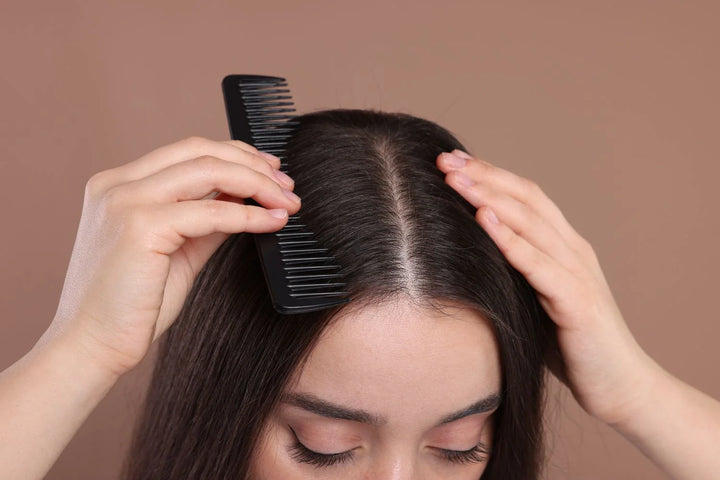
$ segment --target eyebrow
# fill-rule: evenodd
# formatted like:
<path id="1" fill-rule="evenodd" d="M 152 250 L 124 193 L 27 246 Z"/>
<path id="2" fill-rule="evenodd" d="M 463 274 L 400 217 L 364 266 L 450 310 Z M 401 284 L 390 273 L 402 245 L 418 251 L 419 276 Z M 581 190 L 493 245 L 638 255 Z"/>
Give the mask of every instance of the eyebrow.
<path id="1" fill-rule="evenodd" d="M 359 409 L 355 409 L 328 402 L 310 394 L 302 393 L 288 393 L 282 395 L 281 402 L 295 406 L 307 411 L 327 418 L 353 421 L 378 426 L 388 422 L 384 417 Z M 444 417 L 437 425 L 442 425 L 453 422 L 471 415 L 488 412 L 497 408 L 501 402 L 501 398 L 498 393 L 494 393 L 467 407 Z"/>
<path id="2" fill-rule="evenodd" d="M 466 408 L 449 415 L 443 418 L 440 423 L 441 425 L 453 422 L 471 415 L 488 412 L 498 408 L 501 402 L 501 398 L 498 393 L 494 393 L 484 398 Z"/>

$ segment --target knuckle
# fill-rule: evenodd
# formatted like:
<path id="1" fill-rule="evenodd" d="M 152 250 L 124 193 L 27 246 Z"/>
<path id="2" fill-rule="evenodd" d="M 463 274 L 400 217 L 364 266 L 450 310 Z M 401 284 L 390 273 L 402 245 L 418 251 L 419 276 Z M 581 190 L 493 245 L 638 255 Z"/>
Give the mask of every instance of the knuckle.
<path id="1" fill-rule="evenodd" d="M 224 213 L 226 209 L 224 204 L 225 202 L 209 200 L 204 203 L 204 215 L 214 219 L 221 217 Z"/>
<path id="2" fill-rule="evenodd" d="M 245 229 L 249 222 L 249 212 L 248 208 L 244 206 L 240 206 L 240 208 L 236 209 L 238 211 L 234 211 L 233 214 L 234 221 L 239 225 L 241 229 Z"/>
<path id="3" fill-rule="evenodd" d="M 570 272 L 575 278 L 583 276 L 587 270 L 587 266 L 585 260 L 579 257 L 571 255 L 563 264 L 568 272 Z"/>
<path id="4" fill-rule="evenodd" d="M 204 168 L 216 168 L 220 161 L 218 158 L 211 155 L 202 155 L 190 161 L 196 166 Z"/>
<path id="5" fill-rule="evenodd" d="M 245 142 L 237 141 L 243 145 L 243 149 L 253 153 L 256 154 L 258 154 L 259 150 L 254 146 L 246 143 Z"/>
<path id="6" fill-rule="evenodd" d="M 100 171 L 91 176 L 86 183 L 85 188 L 85 194 L 86 198 L 96 198 L 101 195 L 103 191 L 105 191 L 108 180 L 107 179 L 108 175 L 106 171 Z"/>
<path id="7" fill-rule="evenodd" d="M 544 194 L 543 193 L 541 187 L 535 182 L 527 178 L 519 177 L 521 180 L 522 188 L 525 192 L 528 198 L 536 198 Z"/>
<path id="8" fill-rule="evenodd" d="M 274 176 L 272 173 L 265 175 L 261 172 L 251 169 L 246 169 L 245 174 L 250 180 L 248 181 L 249 185 L 248 191 L 253 194 L 263 191 L 275 191 L 278 193 L 282 192 L 283 187 L 273 180 Z"/>
<path id="9" fill-rule="evenodd" d="M 509 176 L 511 177 L 515 175 L 515 174 L 496 165 L 482 160 L 480 160 L 476 163 L 479 167 L 481 174 L 488 177 L 493 180 L 501 180 L 505 177 Z"/>
<path id="10" fill-rule="evenodd" d="M 595 252 L 593 246 L 583 237 L 578 234 L 574 234 L 574 241 L 576 249 L 583 254 L 591 256 L 595 256 Z"/>
<path id="11" fill-rule="evenodd" d="M 208 155 L 204 155 L 190 160 L 191 167 L 195 174 L 205 179 L 212 178 L 216 173 L 222 164 L 221 160 L 213 156 Z"/>
<path id="12" fill-rule="evenodd" d="M 230 139 L 232 140 L 227 140 L 223 142 L 249 152 L 253 153 L 257 153 L 258 149 L 252 145 L 247 143 L 240 140 Z"/>
<path id="13" fill-rule="evenodd" d="M 260 168 L 260 174 L 264 177 L 263 181 L 264 180 L 268 181 L 276 185 L 281 188 L 288 188 L 283 183 L 282 187 L 274 173 L 274 169 L 268 164 L 266 164 Z"/>
<path id="14" fill-rule="evenodd" d="M 191 149 L 198 149 L 203 147 L 210 143 L 210 140 L 204 137 L 200 136 L 190 136 L 182 140 L 182 143 L 187 147 Z"/>
<path id="15" fill-rule="evenodd" d="M 583 239 L 584 251 L 586 255 L 594 264 L 599 265 L 599 260 L 597 254 L 597 253 L 593 247 L 590 243 Z"/>
<path id="16" fill-rule="evenodd" d="M 274 174 L 275 168 L 263 157 L 256 155 L 253 159 L 262 171 L 266 172 L 271 178 L 274 178 Z"/>
<path id="17" fill-rule="evenodd" d="M 247 167 L 260 173 L 270 178 L 270 179 L 274 179 L 275 177 L 273 173 L 274 169 L 271 164 L 267 162 L 264 158 L 258 155 L 248 154 Z"/>
<path id="18" fill-rule="evenodd" d="M 516 234 L 523 237 L 526 237 L 534 231 L 542 231 L 544 226 L 544 221 L 529 208 L 524 204 L 517 205 L 516 214 L 518 218 L 517 225 L 513 225 Z"/>
<path id="19" fill-rule="evenodd" d="M 481 174 L 486 175 L 491 175 L 495 172 L 497 167 L 489 163 L 482 160 L 477 159 L 476 163 L 476 167 Z"/>
<path id="20" fill-rule="evenodd" d="M 184 139 L 180 142 L 182 148 L 188 151 L 192 154 L 199 155 L 208 150 L 213 140 L 204 137 L 198 136 L 191 136 Z"/>

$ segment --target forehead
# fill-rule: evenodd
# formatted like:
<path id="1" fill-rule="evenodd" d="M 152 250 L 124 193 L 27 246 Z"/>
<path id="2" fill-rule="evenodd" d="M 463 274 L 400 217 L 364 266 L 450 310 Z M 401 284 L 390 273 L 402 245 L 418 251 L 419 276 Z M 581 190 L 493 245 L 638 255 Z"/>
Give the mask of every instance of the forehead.
<path id="1" fill-rule="evenodd" d="M 322 335 L 310 355 L 293 386 L 294 391 L 314 394 L 326 400 L 356 407 L 383 414 L 392 420 L 416 422 L 421 418 L 441 417 L 454 409 L 469 405 L 488 395 L 500 391 L 501 376 L 498 350 L 491 324 L 477 312 L 460 306 L 445 308 L 443 312 L 418 307 L 405 300 L 399 299 L 341 313 Z"/>

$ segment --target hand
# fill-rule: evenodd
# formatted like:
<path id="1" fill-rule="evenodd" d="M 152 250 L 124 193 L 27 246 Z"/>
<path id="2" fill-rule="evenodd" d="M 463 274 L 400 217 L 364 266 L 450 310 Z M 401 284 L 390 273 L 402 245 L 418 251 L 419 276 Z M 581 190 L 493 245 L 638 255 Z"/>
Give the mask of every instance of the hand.
<path id="1" fill-rule="evenodd" d="M 613 297 L 591 245 L 572 228 L 558 208 L 535 183 L 458 150 L 438 155 L 437 165 L 446 175 L 446 182 L 477 209 L 476 219 L 513 266 L 523 274 L 537 293 L 540 303 L 557 326 L 558 343 L 562 354 L 562 362 L 552 370 L 572 391 L 575 398 L 588 413 L 612 425 L 625 421 L 646 403 L 655 364 L 639 347 L 626 325 Z"/>
<path id="2" fill-rule="evenodd" d="M 81 219 L 57 313 L 41 343 L 62 338 L 88 354 L 88 358 L 115 375 L 120 375 L 133 367 L 143 358 L 152 342 L 174 322 L 199 271 L 213 253 L 232 233 L 277 231 L 286 224 L 289 215 L 299 211 L 300 200 L 290 192 L 294 188 L 293 180 L 279 173 L 280 160 L 240 141 L 217 142 L 201 138 L 190 138 L 160 148 L 128 164 L 97 173 L 87 182 Z M 244 205 L 243 198 L 253 197 L 261 206 Z"/>

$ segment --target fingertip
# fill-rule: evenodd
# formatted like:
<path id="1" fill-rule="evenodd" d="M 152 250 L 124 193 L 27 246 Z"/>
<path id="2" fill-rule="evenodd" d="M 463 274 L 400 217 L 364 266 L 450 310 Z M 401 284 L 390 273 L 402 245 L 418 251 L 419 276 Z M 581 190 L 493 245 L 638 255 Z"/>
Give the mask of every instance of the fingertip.
<path id="1" fill-rule="evenodd" d="M 462 150 L 458 149 L 454 149 L 451 153 L 452 153 L 458 156 L 467 160 L 471 160 L 473 157 L 466 152 Z"/>
<path id="2" fill-rule="evenodd" d="M 494 225 L 499 225 L 499 220 L 492 208 L 488 207 L 490 206 L 485 206 L 484 211 L 484 215 L 488 221 Z"/>
<path id="3" fill-rule="evenodd" d="M 482 205 L 477 211 L 476 216 L 476 220 L 488 227 L 493 228 L 500 226 L 500 222 L 497 216 L 493 210 L 487 205 Z"/>
<path id="4" fill-rule="evenodd" d="M 278 208 L 276 209 L 271 209 L 267 210 L 268 214 L 273 217 L 279 219 L 287 219 L 288 217 L 288 212 L 286 209 L 282 208 Z"/>
<path id="5" fill-rule="evenodd" d="M 301 198 L 296 204 L 289 209 L 288 210 L 288 214 L 291 215 L 297 214 L 301 208 L 302 202 Z"/>
<path id="6" fill-rule="evenodd" d="M 467 163 L 467 159 L 450 152 L 443 152 L 438 159 L 439 165 L 445 170 L 456 170 L 465 167 Z"/>
<path id="7" fill-rule="evenodd" d="M 294 180 L 285 173 L 278 169 L 273 170 L 274 177 L 284 184 L 285 188 L 291 190 L 293 189 L 295 184 Z"/>

